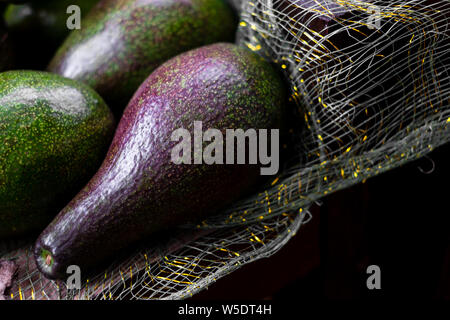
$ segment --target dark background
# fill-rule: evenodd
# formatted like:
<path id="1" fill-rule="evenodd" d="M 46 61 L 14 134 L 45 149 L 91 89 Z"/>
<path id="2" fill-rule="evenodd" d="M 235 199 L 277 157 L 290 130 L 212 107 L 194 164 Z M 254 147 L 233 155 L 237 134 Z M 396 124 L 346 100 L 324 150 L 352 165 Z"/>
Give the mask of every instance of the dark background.
<path id="1" fill-rule="evenodd" d="M 434 298 L 450 300 L 450 256 L 449 217 L 450 195 L 449 191 L 450 167 L 450 144 L 431 152 L 427 158 L 423 158 L 368 180 L 364 183 L 335 193 L 325 198 L 321 206 L 314 205 L 312 209 L 313 219 L 301 227 L 296 236 L 284 247 L 272 257 L 256 261 L 223 278 L 195 296 L 191 300 L 253 299 L 296 300 L 324 298 L 331 299 L 369 299 Z M 366 286 L 367 275 L 366 270 L 373 263 L 381 268 L 381 290 L 368 290 Z"/>

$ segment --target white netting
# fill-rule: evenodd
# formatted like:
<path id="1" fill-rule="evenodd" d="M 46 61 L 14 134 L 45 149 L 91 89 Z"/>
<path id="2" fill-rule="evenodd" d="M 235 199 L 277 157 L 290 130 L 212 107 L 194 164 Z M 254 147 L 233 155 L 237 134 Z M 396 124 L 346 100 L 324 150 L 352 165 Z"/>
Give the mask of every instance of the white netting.
<path id="1" fill-rule="evenodd" d="M 234 228 L 224 228 L 216 230 L 181 230 L 160 242 L 148 244 L 137 249 L 126 259 L 120 259 L 98 275 L 84 280 L 81 290 L 68 290 L 64 282 L 51 281 L 43 277 L 36 268 L 32 254 L 32 248 L 29 244 L 14 250 L 8 249 L 3 258 L 15 261 L 19 268 L 17 278 L 9 296 L 14 299 L 171 299 L 180 299 L 189 297 L 228 273 L 251 261 L 271 255 L 283 246 L 297 231 L 302 223 L 306 223 L 311 217 L 308 211 L 292 214 L 288 214 L 256 224 Z"/>
<path id="2" fill-rule="evenodd" d="M 124 298 L 171 299 L 188 297 L 230 272 L 253 260 L 271 255 L 284 245 L 310 216 L 307 208 L 315 201 L 331 193 L 418 158 L 449 141 L 450 135 L 450 53 L 449 28 L 450 4 L 449 0 L 370 1 L 348 0 L 247 0 L 234 2 L 241 15 L 237 42 L 275 63 L 284 74 L 290 86 L 293 115 L 289 124 L 291 141 L 286 141 L 288 157 L 280 174 L 252 197 L 242 200 L 224 213 L 210 218 L 195 226 L 187 226 L 167 241 L 142 247 L 125 259 L 116 262 L 104 272 L 87 280 L 81 291 L 67 291 L 64 284 L 46 280 L 36 270 L 27 244 L 18 250 L 3 250 L 4 258 L 14 259 L 20 267 L 11 295 L 15 299 L 63 298 L 68 299 L 119 299 Z"/>

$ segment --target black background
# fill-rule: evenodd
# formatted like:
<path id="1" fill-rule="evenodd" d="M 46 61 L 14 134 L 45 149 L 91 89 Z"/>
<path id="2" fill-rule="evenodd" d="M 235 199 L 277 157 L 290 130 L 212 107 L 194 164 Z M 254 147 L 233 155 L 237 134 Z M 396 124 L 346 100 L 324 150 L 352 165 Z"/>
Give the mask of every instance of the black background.
<path id="1" fill-rule="evenodd" d="M 316 204 L 312 209 L 313 219 L 301 227 L 297 235 L 284 247 L 272 257 L 256 261 L 223 278 L 195 296 L 190 300 L 257 299 L 270 299 L 286 301 L 292 299 L 369 299 L 434 298 L 450 300 L 450 276 L 449 215 L 450 195 L 449 190 L 450 168 L 449 164 L 450 144 L 435 150 L 428 156 L 368 180 L 366 182 L 328 196 L 320 207 Z M 381 290 L 368 290 L 366 284 L 367 277 L 366 268 L 373 263 L 381 268 Z"/>

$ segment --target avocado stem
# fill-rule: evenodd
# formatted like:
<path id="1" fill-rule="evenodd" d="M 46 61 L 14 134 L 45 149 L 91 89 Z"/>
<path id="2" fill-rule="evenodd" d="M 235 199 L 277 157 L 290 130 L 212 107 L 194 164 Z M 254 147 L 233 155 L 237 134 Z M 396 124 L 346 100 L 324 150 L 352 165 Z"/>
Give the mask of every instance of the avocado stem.
<path id="1" fill-rule="evenodd" d="M 45 262 L 47 266 L 50 266 L 52 261 L 52 258 L 50 254 L 47 254 L 46 257 Z"/>

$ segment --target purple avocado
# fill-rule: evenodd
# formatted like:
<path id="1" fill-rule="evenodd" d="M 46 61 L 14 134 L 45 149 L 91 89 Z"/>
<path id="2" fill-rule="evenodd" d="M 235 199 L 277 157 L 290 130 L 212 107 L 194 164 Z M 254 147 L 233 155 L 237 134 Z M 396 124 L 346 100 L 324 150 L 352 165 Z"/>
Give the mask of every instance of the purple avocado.
<path id="1" fill-rule="evenodd" d="M 106 158 L 100 169 L 88 184 L 60 213 L 38 238 L 34 252 L 38 267 L 49 278 L 64 278 L 67 266 L 74 264 L 86 270 L 106 260 L 119 250 L 158 231 L 189 221 L 194 221 L 219 210 L 253 189 L 260 180 L 260 165 L 174 164 L 171 160 L 171 151 L 178 142 L 171 139 L 172 132 L 183 127 L 192 134 L 194 121 L 202 121 L 203 129 L 212 128 L 219 129 L 223 134 L 227 129 L 277 129 L 281 127 L 286 94 L 283 80 L 270 64 L 254 53 L 233 44 L 220 43 L 192 50 L 169 60 L 152 73 L 140 87 L 125 110 Z"/>

